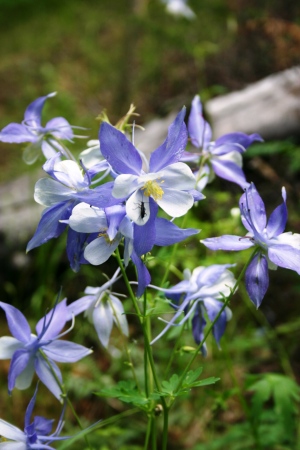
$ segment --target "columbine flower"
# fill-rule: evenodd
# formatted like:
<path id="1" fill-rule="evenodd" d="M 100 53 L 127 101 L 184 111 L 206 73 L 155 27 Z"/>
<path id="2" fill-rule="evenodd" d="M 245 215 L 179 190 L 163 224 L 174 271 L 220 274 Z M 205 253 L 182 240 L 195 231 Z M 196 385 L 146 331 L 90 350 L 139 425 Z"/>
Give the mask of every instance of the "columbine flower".
<path id="1" fill-rule="evenodd" d="M 183 109 L 169 128 L 168 136 L 164 143 L 150 155 L 149 170 L 143 171 L 143 161 L 139 152 L 123 133 L 107 123 L 101 125 L 99 138 L 102 153 L 114 171 L 118 175 L 115 180 L 112 195 L 117 198 L 127 198 L 126 205 L 126 212 L 130 219 L 138 225 L 143 225 L 150 219 L 151 201 L 157 203 L 170 217 L 179 217 L 183 215 L 193 206 L 195 179 L 191 170 L 186 164 L 179 162 L 187 142 L 187 133 L 184 121 L 185 109 Z M 201 194 L 197 193 L 197 200 L 204 198 Z"/>
<path id="2" fill-rule="evenodd" d="M 118 327 L 123 335 L 128 336 L 128 326 L 122 302 L 111 292 L 111 287 L 116 280 L 120 270 L 119 268 L 110 280 L 100 287 L 87 287 L 84 291 L 87 295 L 79 299 L 68 306 L 70 313 L 75 316 L 83 312 L 84 312 L 90 322 L 93 323 L 99 339 L 102 345 L 107 348 L 113 325 L 113 322 Z"/>
<path id="3" fill-rule="evenodd" d="M 218 300 L 229 295 L 235 284 L 235 280 L 233 274 L 227 269 L 233 265 L 228 264 L 224 265 L 214 265 L 207 267 L 197 267 L 192 273 L 188 270 L 184 270 L 184 280 L 169 289 L 164 289 L 151 286 L 164 292 L 167 298 L 172 300 L 172 306 L 176 308 L 177 312 L 161 333 L 151 342 L 153 343 L 159 339 L 171 326 L 177 325 L 183 325 L 189 318 L 194 313 L 192 321 L 193 336 L 197 345 L 201 342 L 204 336 L 203 331 L 206 324 L 204 317 L 205 310 L 211 322 L 215 319 L 223 306 L 222 302 Z M 230 311 L 227 307 L 221 314 L 213 328 L 213 334 L 218 345 L 226 327 L 226 321 L 232 316 Z M 202 348 L 202 352 L 206 354 L 205 344 Z M 184 317 L 177 323 L 176 322 L 184 313 Z"/>
<path id="4" fill-rule="evenodd" d="M 30 327 L 25 317 L 19 310 L 12 306 L 0 301 L 0 306 L 5 312 L 9 328 L 13 337 L 5 336 L 0 339 L 0 359 L 11 359 L 10 367 L 8 377 L 8 389 L 10 393 L 15 386 L 19 389 L 25 389 L 30 386 L 35 371 L 40 379 L 53 394 L 56 398 L 60 399 L 62 392 L 57 380 L 62 384 L 62 378 L 60 370 L 54 361 L 61 362 L 76 362 L 92 352 L 92 351 L 78 344 L 63 340 L 59 340 L 65 333 L 59 334 L 65 325 L 66 321 L 70 318 L 65 300 L 59 303 L 44 317 L 37 323 L 36 328 L 37 335 L 31 333 Z"/>
<path id="5" fill-rule="evenodd" d="M 57 237 L 63 232 L 67 225 L 63 221 L 69 218 L 75 205 L 80 202 L 85 201 L 92 205 L 105 206 L 119 202 L 111 196 L 113 184 L 107 183 L 90 190 L 91 181 L 94 175 L 98 173 L 99 166 L 97 165 L 88 170 L 84 173 L 76 162 L 69 160 L 60 161 L 60 156 L 58 153 L 44 164 L 43 169 L 49 174 L 51 178 L 42 178 L 36 183 L 34 197 L 36 202 L 47 207 L 43 213 L 39 224 L 33 238 L 28 242 L 27 251 L 45 243 L 49 240 Z M 72 261 L 70 266 L 73 268 Z M 104 171 L 106 166 L 103 166 Z"/>
<path id="6" fill-rule="evenodd" d="M 40 416 L 35 416 L 32 423 L 30 423 L 36 399 L 37 391 L 36 388 L 34 395 L 29 404 L 26 410 L 24 424 L 24 431 L 23 431 L 0 418 L 0 449 L 7 450 L 39 450 L 46 449 L 50 450 L 54 448 L 49 445 L 53 442 L 60 440 L 68 439 L 68 437 L 58 437 L 64 424 L 62 419 L 64 411 L 64 409 L 58 422 L 56 430 L 52 433 L 51 432 L 54 420 L 46 419 Z M 5 440 L 1 440 L 2 436 Z"/>
<path id="7" fill-rule="evenodd" d="M 212 131 L 210 125 L 204 118 L 202 114 L 202 105 L 199 96 L 195 96 L 192 102 L 192 107 L 188 122 L 188 130 L 192 144 L 197 148 L 201 149 L 201 154 L 185 153 L 182 159 L 184 161 L 198 161 L 201 157 L 202 161 L 202 170 L 196 175 L 198 189 L 202 190 L 208 182 L 212 180 L 213 176 L 210 169 L 211 167 L 214 173 L 220 177 L 238 184 L 243 188 L 249 184 L 246 180 L 242 168 L 242 159 L 241 154 L 255 141 L 262 141 L 262 138 L 257 134 L 248 135 L 240 132 L 226 134 L 219 138 L 214 142 L 211 141 L 212 137 Z"/>
<path id="8" fill-rule="evenodd" d="M 219 237 L 205 239 L 201 241 L 205 246 L 212 250 L 224 250 L 237 251 L 253 247 L 257 250 L 245 273 L 246 288 L 250 298 L 258 308 L 268 288 L 269 280 L 268 269 L 274 269 L 278 266 L 293 270 L 300 274 L 300 235 L 289 232 L 283 233 L 287 220 L 286 193 L 285 188 L 282 188 L 283 203 L 274 210 L 267 223 L 265 208 L 264 204 L 253 183 L 245 191 L 239 203 L 243 225 L 249 231 L 245 237 L 226 235 Z"/>
<path id="9" fill-rule="evenodd" d="M 44 128 L 41 124 L 41 114 L 46 100 L 56 95 L 56 93 L 51 93 L 46 96 L 40 97 L 31 103 L 27 108 L 24 115 L 24 119 L 21 124 L 16 123 L 12 123 L 3 128 L 0 134 L 0 141 L 10 143 L 20 143 L 27 142 L 31 143 L 26 148 L 22 157 L 27 164 L 33 164 L 37 159 L 41 150 L 47 159 L 55 155 L 59 151 L 63 153 L 67 158 L 69 157 L 62 145 L 56 139 L 68 140 L 69 142 L 74 136 L 71 126 L 66 119 L 59 117 L 49 120 Z"/>
<path id="10" fill-rule="evenodd" d="M 108 260 L 118 246 L 122 238 L 125 237 L 125 256 L 124 254 L 125 265 L 127 265 L 132 251 L 133 229 L 132 225 L 129 219 L 126 215 L 125 208 L 121 205 L 117 205 L 103 209 L 91 206 L 86 203 L 81 203 L 74 207 L 70 218 L 67 222 L 72 229 L 80 233 L 91 233 L 95 237 L 85 246 L 84 253 L 84 258 L 93 265 L 99 265 Z"/>
<path id="11" fill-rule="evenodd" d="M 197 229 L 181 229 L 171 222 L 165 219 L 157 217 L 157 206 L 155 202 L 150 204 L 151 211 L 150 218 L 143 227 L 137 225 L 131 222 L 123 205 L 117 205 L 103 209 L 92 207 L 85 203 L 81 203 L 74 207 L 71 217 L 67 222 L 71 228 L 80 234 L 91 234 L 84 246 L 83 254 L 86 261 L 94 265 L 98 265 L 104 263 L 113 253 L 124 237 L 124 264 L 126 266 L 131 258 L 137 269 L 138 277 L 138 285 L 137 296 L 140 297 L 151 280 L 150 274 L 140 257 L 151 251 L 154 245 L 163 246 L 171 245 L 199 232 Z"/>

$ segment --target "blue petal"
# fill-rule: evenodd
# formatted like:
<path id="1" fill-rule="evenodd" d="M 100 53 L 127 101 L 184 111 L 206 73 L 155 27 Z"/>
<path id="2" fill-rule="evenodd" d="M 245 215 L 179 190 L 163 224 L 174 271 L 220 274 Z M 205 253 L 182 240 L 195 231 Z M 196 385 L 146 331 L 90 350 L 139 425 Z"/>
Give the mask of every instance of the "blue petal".
<path id="1" fill-rule="evenodd" d="M 8 379 L 8 388 L 9 392 L 11 392 L 15 386 L 17 377 L 25 370 L 27 366 L 30 361 L 30 356 L 31 356 L 29 351 L 25 349 L 18 349 L 14 354 L 12 358 L 9 370 Z"/>
<path id="2" fill-rule="evenodd" d="M 38 136 L 35 135 L 29 132 L 27 128 L 24 125 L 16 123 L 12 123 L 4 127 L 0 133 L 0 141 L 8 143 L 17 143 L 30 142 L 34 142 L 38 140 Z"/>
<path id="3" fill-rule="evenodd" d="M 155 241 L 155 245 L 162 246 L 166 246 L 174 244 L 183 240 L 192 235 L 198 234 L 200 230 L 195 229 L 191 228 L 186 229 L 182 229 L 176 226 L 174 223 L 162 218 L 156 218 L 155 224 L 156 234 Z"/>
<path id="4" fill-rule="evenodd" d="M 39 320 L 36 326 L 36 331 L 41 342 L 46 341 L 47 346 L 47 340 L 55 339 L 62 330 L 65 325 L 67 320 L 68 312 L 66 301 L 64 298 L 62 301 L 55 305 L 53 309 L 46 314 L 43 318 Z"/>
<path id="5" fill-rule="evenodd" d="M 150 283 L 151 282 L 151 278 L 150 274 L 148 270 L 142 261 L 136 254 L 133 250 L 131 257 L 131 258 L 136 267 L 137 271 L 138 279 L 138 283 L 137 294 L 136 292 L 137 297 L 141 297 L 143 294 L 146 288 Z"/>
<path id="6" fill-rule="evenodd" d="M 249 265 L 246 271 L 245 275 L 245 279 L 246 289 L 251 300 L 257 308 L 260 306 L 261 302 L 265 295 L 269 285 L 268 264 L 266 257 L 262 253 L 257 253 L 252 260 Z"/>
<path id="7" fill-rule="evenodd" d="M 244 188 L 250 185 L 246 180 L 243 170 L 237 165 L 231 161 L 227 161 L 215 158 L 211 158 L 211 164 L 215 174 L 222 178 L 237 184 Z"/>
<path id="8" fill-rule="evenodd" d="M 268 237 L 271 238 L 277 236 L 282 233 L 285 229 L 286 224 L 288 215 L 286 204 L 286 192 L 284 188 L 282 190 L 283 201 L 284 200 L 282 204 L 280 205 L 274 210 L 270 216 L 267 226 Z"/>
<path id="9" fill-rule="evenodd" d="M 204 194 L 203 194 L 197 190 L 194 189 L 192 190 L 187 191 L 193 196 L 195 202 L 202 200 L 206 198 Z"/>
<path id="10" fill-rule="evenodd" d="M 91 354 L 91 350 L 83 346 L 69 341 L 63 340 L 55 340 L 43 347 L 43 351 L 48 357 L 57 362 L 66 362 L 70 363 L 75 362 L 90 354 Z"/>
<path id="11" fill-rule="evenodd" d="M 254 245 L 253 241 L 250 238 L 231 235 L 224 235 L 220 237 L 209 238 L 199 241 L 211 250 L 219 250 L 238 251 L 250 248 Z"/>
<path id="12" fill-rule="evenodd" d="M 140 175 L 142 167 L 142 160 L 138 152 L 131 142 L 127 139 L 125 135 L 114 127 L 104 121 L 100 128 L 99 136 L 101 152 L 102 154 L 109 163 L 115 172 L 122 174 L 129 174 Z"/>
<path id="13" fill-rule="evenodd" d="M 52 419 L 47 419 L 43 417 L 39 416 L 35 416 L 33 422 L 35 432 L 40 436 L 47 436 L 51 433 L 53 426 L 54 420 Z"/>
<path id="14" fill-rule="evenodd" d="M 213 322 L 221 309 L 222 309 L 223 305 L 223 303 L 213 298 L 205 298 L 203 301 L 205 307 L 210 321 Z M 221 314 L 219 318 L 213 327 L 213 334 L 216 341 L 219 346 L 219 344 L 220 340 L 224 333 L 225 331 L 227 318 L 226 320 L 226 314 L 225 309 Z"/>
<path id="15" fill-rule="evenodd" d="M 26 410 L 24 423 L 25 427 L 25 428 L 29 426 L 31 421 L 31 418 L 36 400 L 37 393 L 38 389 L 38 384 L 33 395 L 33 396 L 28 405 Z"/>
<path id="16" fill-rule="evenodd" d="M 276 244 L 269 247 L 268 252 L 269 259 L 278 266 L 292 270 L 296 271 L 300 276 L 300 249 L 295 248 L 291 246 L 282 244 Z"/>
<path id="17" fill-rule="evenodd" d="M 95 206 L 100 208 L 104 208 L 119 204 L 124 200 L 121 198 L 117 198 L 113 197 L 112 193 L 113 187 L 114 182 L 109 182 L 104 184 L 93 189 L 87 189 L 74 193 L 73 196 L 74 200 L 84 202 L 90 205 Z"/>
<path id="18" fill-rule="evenodd" d="M 35 359 L 35 369 L 38 376 L 43 383 L 55 397 L 59 400 L 61 400 L 62 391 L 57 382 L 56 379 L 62 384 L 62 378 L 61 373 L 59 369 L 55 363 L 51 360 L 46 361 L 42 356 L 38 355 Z M 54 377 L 53 371 L 56 375 Z"/>
<path id="19" fill-rule="evenodd" d="M 28 125 L 32 126 L 33 127 L 40 126 L 41 124 L 41 114 L 46 100 L 51 97 L 55 96 L 55 93 L 51 93 L 46 96 L 40 97 L 38 98 L 29 105 L 26 110 L 24 115 L 24 119 Z"/>
<path id="20" fill-rule="evenodd" d="M 228 144 L 238 144 L 244 148 L 245 149 L 246 149 L 255 141 L 263 141 L 263 138 L 259 135 L 255 133 L 255 134 L 248 135 L 244 133 L 240 132 L 235 132 L 233 133 L 229 133 L 222 136 L 216 140 L 215 145 L 217 147 L 222 146 Z M 235 151 L 238 151 L 238 148 L 234 148 Z"/>
<path id="21" fill-rule="evenodd" d="M 0 301 L 0 307 L 4 310 L 8 324 L 9 329 L 12 335 L 17 339 L 25 344 L 29 342 L 31 337 L 31 332 L 30 327 L 24 315 L 16 308 L 11 305 L 5 303 Z"/>
<path id="22" fill-rule="evenodd" d="M 73 200 L 66 202 L 61 202 L 44 210 L 42 216 L 35 233 L 31 240 L 29 242 L 26 249 L 27 252 L 45 243 L 50 239 L 58 237 L 65 229 L 67 225 L 65 223 L 61 223 L 60 220 L 64 220 L 69 219 L 73 208 L 75 206 L 75 202 Z"/>
<path id="23" fill-rule="evenodd" d="M 79 233 L 75 231 L 69 227 L 68 231 L 67 240 L 67 245 L 66 250 L 71 269 L 76 273 L 80 270 L 81 264 L 88 264 L 88 261 L 84 257 L 84 252 L 87 241 L 89 235 L 86 233 Z"/>
<path id="24" fill-rule="evenodd" d="M 151 154 L 149 165 L 149 172 L 156 172 L 169 165 L 178 162 L 183 154 L 187 143 L 187 130 L 185 125 L 184 120 L 186 110 L 184 106 L 181 111 L 177 116 L 174 121 L 170 126 L 168 131 L 168 135 L 164 143 Z"/>
<path id="25" fill-rule="evenodd" d="M 74 136 L 71 125 L 69 123 L 65 118 L 61 117 L 56 117 L 47 122 L 46 127 L 45 125 L 45 130 L 53 135 L 55 138 L 60 139 L 67 140 L 71 140 Z"/>
<path id="26" fill-rule="evenodd" d="M 85 311 L 91 306 L 93 302 L 97 302 L 96 301 L 95 295 L 87 295 L 73 302 L 68 306 L 69 318 L 70 320 L 73 314 L 75 316 Z"/>
<path id="27" fill-rule="evenodd" d="M 266 226 L 266 215 L 265 206 L 263 201 L 256 189 L 253 183 L 251 183 L 250 186 L 245 189 L 245 193 L 241 197 L 239 202 L 241 213 L 241 217 L 243 224 L 247 230 L 251 231 L 255 234 L 262 232 Z"/>
<path id="28" fill-rule="evenodd" d="M 192 329 L 194 340 L 198 346 L 203 339 L 204 337 L 204 329 L 206 325 L 206 322 L 202 314 L 200 307 L 197 307 L 197 309 L 192 320 Z M 207 350 L 205 342 L 204 344 L 201 348 L 201 351 L 204 357 L 207 355 Z"/>
<path id="29" fill-rule="evenodd" d="M 122 205 L 114 205 L 116 206 L 112 206 L 105 209 L 105 213 L 106 215 L 108 228 L 107 228 L 106 232 L 110 240 L 114 239 L 119 230 L 120 224 L 125 216 L 126 215 L 126 211 L 124 206 Z"/>
<path id="30" fill-rule="evenodd" d="M 193 145 L 198 148 L 206 148 L 211 140 L 212 138 L 212 131 L 210 126 L 208 122 L 204 119 L 202 111 L 202 104 L 198 95 L 193 98 L 191 110 L 188 121 L 188 131 Z"/>
<path id="31" fill-rule="evenodd" d="M 149 198 L 150 216 L 148 220 L 145 224 L 141 226 L 134 223 L 134 249 L 137 255 L 141 256 L 151 251 L 155 243 L 156 235 L 156 217 L 158 209 L 157 205 L 152 198 Z"/>

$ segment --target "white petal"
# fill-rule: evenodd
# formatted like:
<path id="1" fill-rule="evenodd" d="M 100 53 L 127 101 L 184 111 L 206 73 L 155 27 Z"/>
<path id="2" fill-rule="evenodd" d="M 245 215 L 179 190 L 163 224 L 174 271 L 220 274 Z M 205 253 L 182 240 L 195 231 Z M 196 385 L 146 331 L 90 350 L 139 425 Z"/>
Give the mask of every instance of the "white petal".
<path id="1" fill-rule="evenodd" d="M 274 238 L 270 241 L 276 240 L 276 243 L 281 244 L 286 244 L 293 247 L 293 248 L 300 249 L 300 234 L 290 232 L 286 232 L 281 234 L 275 238 Z"/>
<path id="2" fill-rule="evenodd" d="M 111 302 L 114 315 L 114 320 L 116 324 L 121 330 L 122 334 L 126 335 L 127 337 L 129 333 L 127 320 L 126 316 L 124 312 L 124 308 L 122 303 L 117 297 L 110 294 L 109 298 Z"/>
<path id="3" fill-rule="evenodd" d="M 123 198 L 128 196 L 142 185 L 142 184 L 143 183 L 139 182 L 139 177 L 135 175 L 125 174 L 123 174 L 118 176 L 115 180 L 113 189 L 112 194 L 115 198 Z"/>
<path id="4" fill-rule="evenodd" d="M 35 186 L 34 198 L 36 202 L 42 205 L 46 206 L 50 206 L 60 202 L 65 201 L 71 196 L 71 194 L 76 192 L 74 189 L 73 191 L 68 187 L 64 186 L 57 181 L 50 178 L 43 178 L 38 180 Z"/>
<path id="5" fill-rule="evenodd" d="M 26 442 L 26 437 L 24 433 L 20 429 L 1 419 L 0 420 L 0 435 L 7 439 L 10 439 L 16 441 Z"/>
<path id="6" fill-rule="evenodd" d="M 82 202 L 74 207 L 71 215 L 69 220 L 69 224 L 72 229 L 78 232 L 85 233 L 90 233 L 103 231 L 107 229 L 107 222 L 105 212 L 101 209 L 94 207 Z"/>
<path id="7" fill-rule="evenodd" d="M 22 348 L 25 346 L 19 340 L 13 337 L 7 336 L 3 336 L 5 337 L 0 338 L 0 359 L 11 359 L 15 351 L 20 348 Z"/>
<path id="8" fill-rule="evenodd" d="M 230 152 L 220 156 L 213 156 L 213 158 L 219 160 L 224 161 L 228 161 L 232 162 L 237 165 L 237 166 L 242 167 L 243 163 L 243 159 L 241 154 L 239 152 L 233 151 L 231 152 Z"/>
<path id="9" fill-rule="evenodd" d="M 87 187 L 80 167 L 75 161 L 67 160 L 57 162 L 54 166 L 54 170 L 57 180 L 67 186 L 74 188 L 75 190 L 80 189 Z"/>
<path id="10" fill-rule="evenodd" d="M 107 348 L 113 324 L 113 318 L 112 311 L 109 304 L 100 303 L 94 310 L 93 315 L 93 322 L 100 341 L 103 346 Z"/>
<path id="11" fill-rule="evenodd" d="M 194 189 L 196 184 L 196 180 L 194 175 L 190 168 L 187 164 L 180 162 L 171 165 L 167 167 L 163 171 L 159 172 L 163 181 L 162 188 L 173 188 L 179 190 L 187 190 Z"/>
<path id="12" fill-rule="evenodd" d="M 158 204 L 166 213 L 172 217 L 179 217 L 183 215 L 193 206 L 194 200 L 192 195 L 187 192 L 181 191 L 174 189 L 164 189 L 164 193 L 162 199 L 157 201 Z"/>
<path id="13" fill-rule="evenodd" d="M 99 237 L 87 245 L 84 252 L 84 256 L 87 261 L 94 265 L 99 265 L 107 261 L 117 247 L 120 241 L 120 236 L 118 239 L 116 238 L 111 242 L 108 241 L 108 238 L 104 237 Z"/>
<path id="14" fill-rule="evenodd" d="M 31 384 L 35 370 L 34 365 L 34 358 L 32 357 L 29 361 L 26 367 L 20 375 L 16 378 L 16 382 L 15 387 L 21 390 L 27 389 Z"/>
<path id="15" fill-rule="evenodd" d="M 27 450 L 27 444 L 24 442 L 12 442 L 6 441 L 8 442 L 1 442 L 0 445 L 0 450 Z"/>
<path id="16" fill-rule="evenodd" d="M 135 191 L 129 198 L 126 203 L 126 212 L 128 216 L 132 221 L 138 225 L 144 225 L 149 219 L 150 215 L 149 198 L 144 196 L 140 190 Z"/>

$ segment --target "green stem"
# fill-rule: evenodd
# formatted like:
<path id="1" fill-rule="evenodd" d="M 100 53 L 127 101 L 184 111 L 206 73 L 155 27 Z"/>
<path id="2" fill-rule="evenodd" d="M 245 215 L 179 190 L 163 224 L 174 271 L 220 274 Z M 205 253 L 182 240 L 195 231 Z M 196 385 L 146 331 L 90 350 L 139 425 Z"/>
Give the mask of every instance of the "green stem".
<path id="1" fill-rule="evenodd" d="M 169 371 L 173 362 L 175 356 L 177 351 L 178 351 L 179 345 L 184 329 L 184 325 L 181 326 L 180 334 L 178 335 L 175 343 L 172 350 L 171 355 L 168 362 L 167 367 L 165 371 L 165 379 L 168 377 Z"/>
<path id="2" fill-rule="evenodd" d="M 134 381 L 135 381 L 139 393 L 141 393 L 141 391 L 137 377 L 135 372 L 133 363 L 132 362 L 130 351 L 128 347 L 127 340 L 127 336 L 124 335 L 121 328 L 120 323 L 113 304 L 109 298 L 109 302 L 114 314 L 114 317 L 117 323 L 117 326 L 119 329 L 124 338 L 122 341 L 128 360 L 128 366 L 130 367 Z"/>
<path id="3" fill-rule="evenodd" d="M 151 373 L 149 379 L 153 378 L 156 388 L 159 394 L 161 392 L 161 388 L 159 380 L 157 375 L 148 333 L 150 333 L 150 323 L 146 321 L 150 318 L 145 317 L 146 307 L 146 301 L 144 296 L 144 315 L 142 315 L 136 298 L 134 294 L 130 284 L 124 267 L 122 262 L 118 248 L 117 247 L 115 254 L 127 288 L 128 292 L 133 304 L 136 313 L 139 319 L 143 334 L 144 340 L 144 344 L 147 357 L 147 365 L 145 362 L 145 377 L 149 376 L 149 373 Z M 168 407 L 164 397 L 160 396 L 161 403 L 163 408 L 164 424 L 167 423 L 168 418 Z M 167 438 L 165 429 L 164 427 L 163 440 L 164 444 L 163 445 L 162 450 L 166 450 L 167 446 Z M 148 381 L 147 380 L 147 387 L 149 393 L 150 393 L 149 389 L 150 387 Z M 150 366 L 151 371 L 147 370 Z"/>
<path id="4" fill-rule="evenodd" d="M 118 421 L 124 418 L 126 418 L 141 411 L 137 408 L 133 408 L 133 409 L 125 411 L 119 414 L 113 416 L 107 419 L 99 421 L 94 424 L 90 426 L 86 429 L 80 432 L 73 437 L 74 438 L 69 439 L 59 446 L 59 450 L 64 450 L 72 445 L 72 444 L 86 435 L 100 428 L 113 424 Z"/>

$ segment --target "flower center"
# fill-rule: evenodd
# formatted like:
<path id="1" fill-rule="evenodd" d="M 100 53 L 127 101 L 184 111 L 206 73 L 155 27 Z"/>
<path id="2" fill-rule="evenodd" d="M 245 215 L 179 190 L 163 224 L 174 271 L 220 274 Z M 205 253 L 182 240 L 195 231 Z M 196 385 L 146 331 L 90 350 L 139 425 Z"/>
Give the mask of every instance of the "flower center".
<path id="1" fill-rule="evenodd" d="M 155 180 L 150 180 L 145 183 L 145 185 L 140 189 L 144 191 L 144 195 L 148 197 L 152 196 L 155 201 L 160 200 L 161 200 L 164 193 L 164 192 L 160 185 L 161 183 L 162 185 L 163 181 L 160 182 L 160 184 Z"/>

